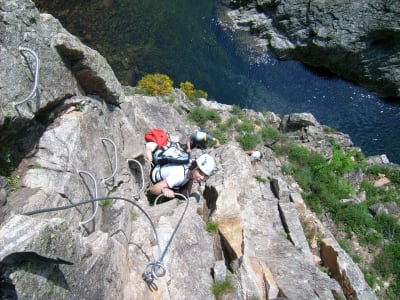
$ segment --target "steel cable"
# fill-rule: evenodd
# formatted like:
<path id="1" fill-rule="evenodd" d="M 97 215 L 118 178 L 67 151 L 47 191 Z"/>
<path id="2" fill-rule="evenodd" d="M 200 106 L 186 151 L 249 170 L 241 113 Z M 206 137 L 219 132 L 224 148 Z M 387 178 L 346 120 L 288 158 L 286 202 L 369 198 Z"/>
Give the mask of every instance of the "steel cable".
<path id="1" fill-rule="evenodd" d="M 19 102 L 15 102 L 13 103 L 14 107 L 18 105 L 22 104 L 30 99 L 34 94 L 37 88 L 38 81 L 39 75 L 39 69 L 40 61 L 35 51 L 32 50 L 28 48 L 23 47 L 19 47 L 19 51 L 24 52 L 22 51 L 26 51 L 30 53 L 35 57 L 36 61 L 35 73 L 34 78 L 34 84 L 32 89 L 29 95 L 23 100 Z"/>
<path id="2" fill-rule="evenodd" d="M 77 169 L 78 174 L 79 174 L 83 173 L 88 175 L 93 180 L 94 184 L 94 191 L 95 197 L 93 198 L 97 199 L 98 197 L 97 187 L 97 183 L 96 180 L 92 174 L 86 171 L 78 170 Z M 97 200 L 95 203 L 95 209 L 92 215 L 89 219 L 85 221 L 81 221 L 80 220 L 79 225 L 82 229 L 82 225 L 86 224 L 92 220 L 93 220 L 96 214 L 98 209 L 99 203 Z"/>
<path id="3" fill-rule="evenodd" d="M 158 259 L 154 262 L 150 262 L 146 264 L 142 277 L 147 284 L 151 287 L 154 287 L 154 280 L 165 275 L 167 271 L 167 269 L 163 263 L 163 260 L 174 237 L 180 225 L 187 210 L 189 202 L 188 198 L 182 194 L 176 192 L 175 195 L 181 197 L 186 201 L 186 205 L 182 214 L 162 253 L 161 248 L 156 228 L 149 214 L 139 205 L 133 201 L 122 197 L 106 197 L 86 200 L 76 203 L 70 205 L 52 208 L 49 208 L 21 213 L 22 215 L 29 216 L 37 214 L 56 211 L 68 209 L 81 205 L 112 199 L 117 200 L 121 200 L 126 201 L 137 207 L 146 217 L 150 223 L 153 231 L 154 237 L 157 242 L 158 251 L 159 255 Z M 159 197 L 164 196 L 161 194 L 156 197 L 157 201 Z"/>

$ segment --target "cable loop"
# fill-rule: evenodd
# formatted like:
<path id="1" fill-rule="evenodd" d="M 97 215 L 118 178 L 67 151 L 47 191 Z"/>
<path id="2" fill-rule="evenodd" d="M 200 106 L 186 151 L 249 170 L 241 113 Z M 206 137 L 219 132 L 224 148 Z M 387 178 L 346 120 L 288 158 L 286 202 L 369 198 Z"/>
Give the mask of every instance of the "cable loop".
<path id="1" fill-rule="evenodd" d="M 155 279 L 165 276 L 165 275 L 167 271 L 166 267 L 160 262 L 150 262 L 146 264 L 145 269 L 142 276 L 146 282 L 151 282 Z"/>
<path id="2" fill-rule="evenodd" d="M 88 175 L 93 180 L 94 186 L 95 199 L 98 198 L 97 185 L 97 184 L 96 180 L 92 174 L 86 171 L 78 170 L 77 169 L 78 174 L 79 174 L 83 173 Z M 82 225 L 86 224 L 94 219 L 94 218 L 97 213 L 99 205 L 99 203 L 97 200 L 95 204 L 95 209 L 92 215 L 88 220 L 84 221 L 80 221 L 78 226 L 82 228 Z"/>
<path id="3" fill-rule="evenodd" d="M 139 167 L 141 174 L 141 181 L 142 181 L 140 190 L 139 191 L 137 194 L 132 196 L 132 199 L 138 200 L 136 199 L 140 198 L 140 194 L 144 191 L 145 185 L 144 172 L 143 168 L 141 164 L 138 160 L 134 159 L 127 159 L 128 165 L 130 161 L 135 162 Z M 131 184 L 132 190 L 134 190 L 133 183 L 132 181 Z"/>
<path id="4" fill-rule="evenodd" d="M 103 178 L 102 181 L 105 182 L 109 180 L 115 176 L 118 166 L 117 149 L 116 145 L 115 144 L 111 139 L 105 138 L 101 138 L 102 142 L 104 141 L 108 141 L 109 142 L 113 145 L 114 149 L 115 164 L 115 168 L 113 172 L 112 171 L 112 175 L 106 178 Z"/>
<path id="5" fill-rule="evenodd" d="M 22 104 L 29 100 L 34 94 L 37 88 L 38 81 L 39 75 L 39 69 L 40 61 L 35 51 L 32 50 L 28 48 L 23 47 L 19 47 L 19 51 L 21 52 L 26 51 L 32 54 L 35 58 L 36 62 L 34 78 L 34 84 L 32 89 L 30 93 L 26 98 L 19 102 L 14 102 L 13 105 L 14 107 L 18 105 Z"/>
<path id="6" fill-rule="evenodd" d="M 107 181 L 114 177 L 117 171 L 118 165 L 118 163 L 117 148 L 115 144 L 111 139 L 107 138 L 100 138 L 104 145 L 104 141 L 107 141 L 113 145 L 114 149 L 115 164 L 115 168 L 113 171 L 111 176 L 102 179 L 101 182 L 105 183 Z M 90 176 L 94 183 L 95 193 L 95 199 L 98 198 L 98 193 L 97 182 L 94 176 L 90 173 L 86 171 L 82 171 L 78 170 L 77 172 L 80 173 L 84 173 Z M 97 201 L 96 204 L 95 210 L 93 214 L 88 220 L 79 222 L 79 226 L 82 227 L 82 225 L 86 224 L 94 219 L 94 218 L 97 213 L 99 204 Z M 134 160 L 139 164 L 142 177 L 143 186 L 138 195 L 140 195 L 140 194 L 144 188 L 144 180 L 143 169 L 141 165 L 138 161 Z M 133 190 L 133 185 L 132 188 Z"/>
<path id="7" fill-rule="evenodd" d="M 156 289 L 157 286 L 155 285 L 154 280 L 165 275 L 167 271 L 167 269 L 162 262 L 175 235 L 179 227 L 188 208 L 189 200 L 185 195 L 179 193 L 175 193 L 176 196 L 181 197 L 186 201 L 186 205 L 182 214 L 162 253 L 157 231 L 155 226 L 149 214 L 139 205 L 135 202 L 131 200 L 121 197 L 112 197 L 114 196 L 93 199 L 89 200 L 85 200 L 81 202 L 61 207 L 51 208 L 44 209 L 21 213 L 23 215 L 30 216 L 36 214 L 55 211 L 69 209 L 77 206 L 95 202 L 97 203 L 100 201 L 112 199 L 117 200 L 121 200 L 126 201 L 137 207 L 146 217 L 150 223 L 153 231 L 154 237 L 157 242 L 159 257 L 156 262 L 149 262 L 145 267 L 145 269 L 142 275 L 143 280 L 152 288 Z M 83 171 L 77 171 L 81 173 L 85 173 L 94 178 L 90 173 Z M 163 195 L 161 194 L 157 196 L 156 200 Z"/>

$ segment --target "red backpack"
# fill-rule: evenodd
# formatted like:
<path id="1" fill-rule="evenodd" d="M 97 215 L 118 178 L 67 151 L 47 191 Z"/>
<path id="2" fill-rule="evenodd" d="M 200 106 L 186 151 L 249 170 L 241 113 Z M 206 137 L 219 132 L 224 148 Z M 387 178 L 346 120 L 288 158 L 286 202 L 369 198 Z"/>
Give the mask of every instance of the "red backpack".
<path id="1" fill-rule="evenodd" d="M 154 142 L 159 146 L 157 147 L 161 148 L 167 145 L 169 139 L 168 135 L 163 129 L 155 128 L 145 133 L 144 137 L 147 143 L 148 142 Z"/>

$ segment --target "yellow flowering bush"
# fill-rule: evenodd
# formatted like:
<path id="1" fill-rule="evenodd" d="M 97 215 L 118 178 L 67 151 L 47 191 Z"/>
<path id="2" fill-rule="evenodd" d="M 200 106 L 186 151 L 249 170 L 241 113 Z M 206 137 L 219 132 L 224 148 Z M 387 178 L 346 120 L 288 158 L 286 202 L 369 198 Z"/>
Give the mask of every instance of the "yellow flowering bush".
<path id="1" fill-rule="evenodd" d="M 138 86 L 147 90 L 150 94 L 155 95 L 171 94 L 173 91 L 173 82 L 168 75 L 157 73 L 153 74 L 148 74 L 144 76 L 139 80 L 138 85 Z"/>
<path id="2" fill-rule="evenodd" d="M 204 91 L 195 89 L 193 84 L 191 82 L 187 81 L 180 83 L 180 88 L 186 95 L 189 99 L 200 98 L 207 98 L 208 96 L 208 94 Z"/>

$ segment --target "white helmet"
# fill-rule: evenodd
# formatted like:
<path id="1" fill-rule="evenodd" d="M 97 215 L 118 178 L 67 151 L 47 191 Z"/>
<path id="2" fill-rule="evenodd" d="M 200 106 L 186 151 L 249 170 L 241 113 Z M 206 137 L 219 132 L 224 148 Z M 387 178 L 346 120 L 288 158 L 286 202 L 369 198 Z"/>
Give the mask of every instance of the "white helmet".
<path id="1" fill-rule="evenodd" d="M 215 168 L 215 162 L 213 158 L 209 155 L 208 154 L 204 154 L 197 158 L 196 161 L 197 165 L 202 172 L 208 176 L 211 176 Z"/>
<path id="2" fill-rule="evenodd" d="M 206 140 L 207 134 L 205 132 L 199 131 L 196 133 L 196 140 L 199 142 L 203 140 Z"/>
<path id="3" fill-rule="evenodd" d="M 255 160 L 261 160 L 263 156 L 261 152 L 259 151 L 255 151 L 251 154 L 251 158 Z"/>

